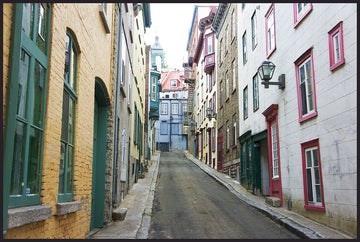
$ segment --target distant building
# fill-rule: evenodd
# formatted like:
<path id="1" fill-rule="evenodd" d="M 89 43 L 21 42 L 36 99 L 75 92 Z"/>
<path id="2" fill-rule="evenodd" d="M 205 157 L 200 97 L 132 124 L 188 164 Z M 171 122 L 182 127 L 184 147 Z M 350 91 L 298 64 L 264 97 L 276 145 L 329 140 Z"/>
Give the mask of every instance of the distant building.
<path id="1" fill-rule="evenodd" d="M 161 77 L 162 89 L 160 93 L 160 116 L 158 121 L 156 121 L 156 136 L 155 134 L 156 149 L 162 151 L 183 150 L 187 150 L 187 134 L 183 133 L 184 115 L 184 108 L 186 112 L 188 95 L 187 86 L 184 81 L 183 71 L 176 70 L 162 73 Z"/>
<path id="2" fill-rule="evenodd" d="M 151 47 L 151 68 L 155 70 L 160 72 L 164 72 L 168 71 L 168 67 L 166 63 L 165 54 L 164 50 L 163 49 L 160 44 L 159 40 L 159 36 L 156 36 L 155 38 L 155 42 Z"/>

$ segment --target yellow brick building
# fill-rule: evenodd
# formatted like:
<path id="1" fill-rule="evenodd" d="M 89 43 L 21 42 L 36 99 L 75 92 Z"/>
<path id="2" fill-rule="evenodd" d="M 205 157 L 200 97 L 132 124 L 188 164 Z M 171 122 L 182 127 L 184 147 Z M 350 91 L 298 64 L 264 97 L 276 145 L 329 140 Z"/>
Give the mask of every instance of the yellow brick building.
<path id="1" fill-rule="evenodd" d="M 106 158 L 106 154 L 99 153 L 100 147 L 106 147 L 106 130 L 108 129 L 107 108 L 112 97 L 111 83 L 112 37 L 111 33 L 113 4 L 43 4 L 3 4 L 3 71 L 3 87 L 4 179 L 3 192 L 4 196 L 3 217 L 5 238 L 84 238 L 91 228 L 96 227 L 94 220 L 104 219 L 104 195 L 97 192 L 102 188 L 95 188 L 94 179 L 103 179 L 99 186 L 105 187 L 105 164 L 101 164 L 97 159 Z M 100 207 L 95 215 L 93 206 Z M 92 201 L 100 196 L 100 201 Z"/>

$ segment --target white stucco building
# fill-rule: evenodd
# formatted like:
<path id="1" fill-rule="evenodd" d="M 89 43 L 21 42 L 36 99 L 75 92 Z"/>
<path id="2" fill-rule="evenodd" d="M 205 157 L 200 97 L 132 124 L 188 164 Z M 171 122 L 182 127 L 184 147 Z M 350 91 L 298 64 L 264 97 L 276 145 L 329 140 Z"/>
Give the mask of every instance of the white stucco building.
<path id="1" fill-rule="evenodd" d="M 345 232 L 356 235 L 357 231 L 357 192 L 356 107 L 357 21 L 356 4 L 322 4 L 263 3 L 261 4 L 239 4 L 238 10 L 239 90 L 239 136 L 241 155 L 241 183 L 246 185 L 256 194 L 280 198 L 282 206 Z M 285 73 L 285 88 L 281 89 L 272 84 L 267 88 L 263 85 L 257 71 L 263 61 L 271 61 L 276 67 L 271 82 L 278 82 L 278 77 Z"/>

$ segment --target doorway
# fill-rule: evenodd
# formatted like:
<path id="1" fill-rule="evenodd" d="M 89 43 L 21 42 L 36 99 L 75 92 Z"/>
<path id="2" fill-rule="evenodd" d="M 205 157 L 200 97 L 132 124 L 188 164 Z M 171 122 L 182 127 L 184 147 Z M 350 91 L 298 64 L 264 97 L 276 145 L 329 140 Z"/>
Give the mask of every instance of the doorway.
<path id="1" fill-rule="evenodd" d="M 93 172 L 92 183 L 91 216 L 90 227 L 90 231 L 94 228 L 99 228 L 103 227 L 104 223 L 104 212 L 105 190 L 106 149 L 107 143 L 107 120 L 108 102 L 106 88 L 102 81 L 96 78 L 95 85 L 94 112 L 93 139 L 93 163 L 92 168 Z"/>

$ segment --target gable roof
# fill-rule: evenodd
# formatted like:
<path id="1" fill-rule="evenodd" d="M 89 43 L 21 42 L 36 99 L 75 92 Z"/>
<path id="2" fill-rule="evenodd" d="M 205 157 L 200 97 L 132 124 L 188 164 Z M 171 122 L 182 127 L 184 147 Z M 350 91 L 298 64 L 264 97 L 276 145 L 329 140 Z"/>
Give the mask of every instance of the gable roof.
<path id="1" fill-rule="evenodd" d="M 167 72 L 163 72 L 162 71 L 160 80 L 162 87 L 162 91 L 179 90 L 187 90 L 188 88 L 186 84 L 185 85 L 184 71 L 182 70 L 175 70 Z M 171 84 L 171 80 L 177 80 L 177 85 L 176 87 L 172 87 Z"/>

